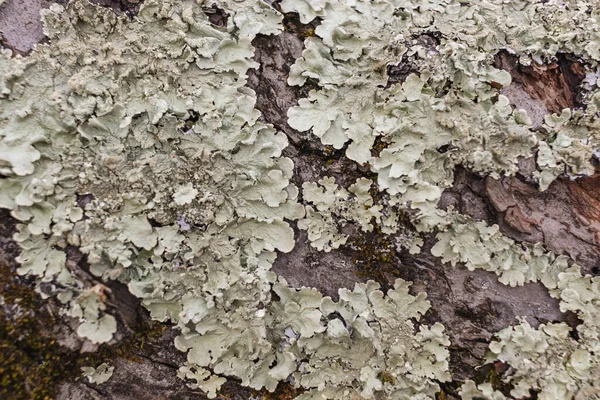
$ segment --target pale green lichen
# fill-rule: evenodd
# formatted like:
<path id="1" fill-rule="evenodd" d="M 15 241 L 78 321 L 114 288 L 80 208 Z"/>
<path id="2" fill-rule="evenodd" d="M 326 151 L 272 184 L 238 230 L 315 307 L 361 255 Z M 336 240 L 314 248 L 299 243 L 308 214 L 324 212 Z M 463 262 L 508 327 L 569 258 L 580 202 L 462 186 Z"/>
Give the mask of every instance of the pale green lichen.
<path id="1" fill-rule="evenodd" d="M 505 400 L 506 398 L 502 393 L 493 389 L 491 383 L 485 383 L 477 385 L 473 380 L 467 380 L 461 387 L 459 392 L 462 400 L 476 400 L 480 399 L 491 400 Z"/>
<path id="2" fill-rule="evenodd" d="M 178 372 L 178 377 L 184 379 L 195 380 L 196 383 L 188 385 L 194 389 L 199 388 L 207 394 L 207 397 L 211 399 L 216 397 L 216 391 L 227 381 L 224 378 L 215 376 L 205 369 L 200 367 L 196 367 L 182 366 Z"/>
<path id="3" fill-rule="evenodd" d="M 81 367 L 83 377 L 86 377 L 89 382 L 99 385 L 104 383 L 108 381 L 112 376 L 115 367 L 110 365 L 106 363 L 101 363 L 97 368 L 91 367 Z"/>
<path id="4" fill-rule="evenodd" d="M 533 329 L 526 321 L 517 326 L 505 329 L 496 335 L 500 341 L 490 343 L 490 359 L 499 359 L 510 364 L 516 371 L 509 379 L 514 386 L 510 393 L 515 399 L 530 395 L 530 388 L 539 392 L 538 398 L 542 400 L 559 399 L 592 399 L 600 397 L 600 372 L 598 368 L 599 360 L 596 354 L 597 344 L 591 347 L 587 344 L 579 344 L 570 337 L 570 327 L 564 323 L 556 324 L 543 324 L 537 329 Z"/>
<path id="5" fill-rule="evenodd" d="M 318 184 L 311 182 L 303 183 L 303 193 L 304 201 L 310 205 L 306 206 L 306 217 L 298 221 L 298 228 L 308 231 L 308 237 L 312 246 L 320 250 L 329 251 L 346 243 L 348 235 L 341 233 L 339 229 L 349 222 L 358 224 L 363 232 L 369 232 L 373 230 L 373 225 L 381 222 L 381 205 L 375 205 L 371 195 L 369 191 L 372 185 L 371 181 L 365 178 L 360 178 L 347 190 L 337 185 L 333 177 L 328 177 L 318 180 Z"/>
<path id="6" fill-rule="evenodd" d="M 284 12 L 298 12 L 303 23 L 321 19 L 314 36 L 306 39 L 303 55 L 291 68 L 288 83 L 299 86 L 314 78 L 319 86 L 288 111 L 289 125 L 314 134 L 358 163 L 369 163 L 385 200 L 374 200 L 369 179 L 360 179 L 347 190 L 330 178 L 302 185 L 305 207 L 298 202 L 300 191 L 290 183 L 294 162 L 281 155 L 288 138 L 260 120 L 255 93 L 245 86 L 247 70 L 258 67 L 251 42 L 257 36 L 282 32 L 282 15 L 260 0 L 210 2 L 147 0 L 131 21 L 81 0 L 54 6 L 43 12 L 49 43 L 39 45 L 28 58 L 15 57 L 4 49 L 0 55 L 0 203 L 20 222 L 15 238 L 21 248 L 19 273 L 35 276 L 40 294 L 56 296 L 64 305 L 64 313 L 81 320 L 77 333 L 95 343 L 109 342 L 117 328 L 101 286 L 85 284 L 68 269 L 67 246 L 77 247 L 85 256 L 94 277 L 123 281 L 157 320 L 173 322 L 181 332 L 174 344 L 188 355 L 178 374 L 213 397 L 229 376 L 252 388 L 273 390 L 284 379 L 305 391 L 299 399 L 433 399 L 441 382 L 449 380 L 449 342 L 441 325 L 414 325 L 429 307 L 424 294 L 409 295 L 408 284 L 400 279 L 386 294 L 372 281 L 339 291 L 338 302 L 310 288 L 293 289 L 270 269 L 278 251 L 289 252 L 294 246 L 293 230 L 286 221 L 296 220 L 317 249 L 331 250 L 347 240 L 337 225 L 352 222 L 368 233 L 377 223 L 385 234 L 397 232 L 399 213 L 409 215 L 417 232 L 437 231 L 433 253 L 445 262 L 494 271 L 510 286 L 540 279 L 561 302 L 561 309 L 576 312 L 585 323 L 577 328 L 581 340 L 572 339 L 565 324 L 546 324 L 535 330 L 525 323 L 500 332 L 488 358 L 507 361 L 516 370 L 510 377 L 516 395 L 539 389 L 541 398 L 591 398 L 598 395 L 600 296 L 597 280 L 580 275 L 576 265 L 545 251 L 541 245 L 522 247 L 499 233 L 498 228 L 435 207 L 443 190 L 451 185 L 455 166 L 494 176 L 516 173 L 519 158 L 536 154 L 539 187 L 544 190 L 561 172 L 573 177 L 593 172 L 590 159 L 598 144 L 600 95 L 594 77 L 587 79 L 586 108 L 545 117 L 542 135 L 523 110 L 514 110 L 498 89 L 511 83 L 509 74 L 493 67 L 493 55 L 503 49 L 517 54 L 524 63 L 541 62 L 560 51 L 574 53 L 594 68 L 600 60 L 600 16 L 589 1 L 397 1 L 283 0 Z M 407 59 L 415 66 L 402 83 L 388 85 L 387 68 Z M 214 4 L 230 14 L 225 27 L 212 26 L 202 7 Z M 462 396 L 503 398 L 489 386 L 465 383 Z M 439 31 L 440 44 L 425 45 L 418 38 Z M 420 251 L 423 238 L 410 239 L 411 254 Z M 383 146 L 374 152 L 377 137 Z"/>
<path id="7" fill-rule="evenodd" d="M 417 332 L 411 319 L 419 319 L 430 306 L 424 293 L 414 296 L 408 293 L 409 284 L 399 278 L 392 289 L 385 296 L 379 289 L 379 285 L 371 281 L 366 284 L 357 284 L 353 291 L 340 289 L 337 303 L 328 297 L 323 297 L 313 289 L 294 290 L 278 283 L 274 288 L 281 300 L 274 304 L 276 329 L 283 331 L 287 337 L 282 344 L 284 351 L 289 351 L 292 360 L 303 360 L 298 367 L 291 365 L 289 372 L 297 370 L 292 376 L 299 386 L 312 389 L 298 398 L 304 399 L 387 398 L 400 399 L 433 398 L 439 387 L 432 380 L 445 381 L 449 379 L 448 365 L 449 353 L 446 347 L 450 344 L 441 324 L 436 324 L 430 327 L 421 325 Z"/>
<path id="8" fill-rule="evenodd" d="M 30 58 L 6 60 L 2 126 L 3 163 L 2 206 L 12 209 L 13 216 L 28 223 L 20 226 L 17 238 L 22 248 L 20 272 L 38 276 L 43 281 L 57 281 L 60 298 L 70 304 L 69 315 L 84 319 L 77 333 L 95 342 L 108 342 L 116 329 L 115 318 L 106 314 L 102 301 L 89 302 L 88 291 L 66 269 L 65 245 L 77 245 L 88 257 L 91 273 L 108 278 L 141 279 L 146 273 L 143 261 L 178 263 L 192 262 L 183 255 L 191 250 L 185 236 L 178 232 L 177 220 L 203 229 L 209 238 L 224 229 L 226 238 L 247 237 L 250 229 L 256 241 L 265 240 L 264 248 L 290 250 L 292 229 L 281 224 L 283 217 L 296 218 L 303 211 L 294 203 L 295 190 L 288 188 L 292 162 L 278 157 L 287 140 L 271 128 L 255 122 L 258 117 L 252 93 L 243 87 L 243 74 L 253 63 L 249 36 L 237 39 L 211 26 L 201 8 L 192 4 L 146 3 L 137 19 L 129 24 L 112 13 L 78 1 L 65 10 L 58 5 L 45 12 L 46 28 L 53 45 L 40 47 Z M 22 86 L 18 80 L 38 76 L 50 68 L 53 79 Z M 256 32 L 273 33 L 279 31 L 279 18 Z M 93 199 L 81 209 L 76 202 L 76 195 L 88 195 Z M 189 128 L 185 120 L 195 111 L 200 119 Z M 73 50 L 71 44 L 80 34 L 86 36 L 85 44 L 78 39 L 79 49 Z M 223 86 L 216 97 L 212 85 Z M 217 137 L 210 133 L 217 128 L 224 134 Z M 257 10 L 269 8 L 257 2 Z M 260 244 L 254 244 L 254 251 L 260 253 Z M 152 227 L 150 220 L 163 226 Z M 35 105 L 28 98 L 37 98 Z"/>
<path id="9" fill-rule="evenodd" d="M 77 246 L 86 256 L 94 276 L 126 282 L 132 293 L 139 297 L 155 319 L 174 322 L 182 330 L 175 346 L 188 353 L 188 363 L 180 369 L 180 376 L 193 380 L 213 398 L 227 375 L 240 379 L 245 386 L 274 390 L 280 380 L 295 379 L 299 387 L 319 391 L 355 391 L 354 379 L 361 381 L 363 396 L 372 397 L 379 393 L 425 393 L 431 398 L 438 387 L 434 380 L 448 380 L 448 340 L 439 324 L 416 333 L 409 318 L 418 317 L 429 307 L 423 296 L 412 297 L 401 283 L 385 297 L 373 282 L 355 289 L 355 300 L 327 304 L 346 316 L 348 328 L 326 318 L 336 310 L 322 310 L 323 299 L 319 292 L 290 289 L 269 270 L 278 250 L 288 252 L 294 247 L 293 232 L 284 219 L 302 219 L 305 210 L 297 202 L 298 190 L 289 183 L 294 164 L 280 155 L 287 142 L 284 135 L 258 121 L 259 112 L 254 109 L 254 92 L 244 87 L 246 70 L 254 66 L 250 41 L 255 34 L 280 32 L 280 16 L 258 1 L 254 6 L 220 3 L 233 16 L 225 31 L 212 26 L 198 4 L 146 1 L 136 18 L 130 22 L 80 0 L 65 7 L 55 6 L 45 13 L 46 29 L 52 44 L 40 46 L 29 58 L 8 60 L 3 103 L 3 152 L 3 205 L 22 221 L 17 238 L 22 248 L 20 271 L 56 285 L 54 292 L 65 305 L 65 313 L 82 321 L 77 333 L 95 343 L 108 342 L 117 328 L 114 317 L 108 314 L 102 291 L 85 285 L 67 271 L 65 246 Z M 330 374 L 320 377 L 318 371 L 327 353 L 340 346 L 359 356 L 350 372 L 342 359 L 331 360 Z M 359 181 L 351 190 L 356 200 L 355 220 L 367 230 L 371 217 L 362 208 L 371 182 Z M 401 346 L 390 354 L 389 341 L 423 349 L 420 354 Z M 54 77 L 22 85 L 21 81 L 46 74 Z M 381 381 L 380 373 L 394 374 L 394 383 Z M 12 158 L 20 148 L 32 156 Z M 262 17 L 261 29 L 247 23 Z M 272 299 L 271 290 L 279 295 L 277 302 Z M 88 199 L 78 204 L 78 196 Z"/>
<path id="10" fill-rule="evenodd" d="M 511 327 L 499 334 L 503 345 L 492 345 L 490 360 L 499 358 L 517 369 L 511 381 L 517 385 L 513 394 L 518 397 L 530 394 L 528 389 L 537 389 L 543 399 L 598 398 L 597 322 L 599 315 L 598 293 L 566 258 L 547 253 L 542 246 L 524 247 L 500 234 L 498 227 L 434 208 L 443 190 L 452 183 L 454 167 L 459 164 L 477 172 L 496 176 L 515 173 L 519 157 L 536 154 L 538 170 L 534 175 L 543 191 L 559 174 L 574 177 L 593 174 L 592 155 L 599 145 L 598 88 L 593 77 L 588 77 L 586 110 L 565 110 L 559 115 L 546 115 L 543 135 L 536 131 L 525 111 L 512 109 L 507 98 L 497 92 L 511 83 L 510 75 L 492 67 L 493 55 L 502 49 L 518 55 L 522 63 L 541 62 L 560 51 L 573 53 L 595 67 L 600 59 L 600 18 L 590 1 L 563 1 L 462 2 L 453 0 L 420 2 L 381 2 L 369 7 L 362 2 L 319 1 L 282 2 L 283 11 L 297 11 L 305 23 L 319 16 L 321 22 L 314 37 L 306 40 L 303 55 L 292 68 L 288 83 L 302 86 L 310 77 L 320 85 L 288 112 L 290 126 L 301 131 L 311 130 L 324 143 L 339 149 L 349 143 L 345 155 L 360 163 L 369 163 L 378 176 L 378 187 L 395 197 L 391 203 L 417 210 L 413 224 L 420 231 L 437 230 L 437 243 L 431 251 L 443 261 L 496 272 L 504 283 L 514 285 L 541 280 L 561 302 L 561 309 L 575 311 L 585 321 L 577 330 L 585 333 L 579 343 L 570 338 L 566 326 L 550 339 L 543 325 L 538 331 L 523 326 L 522 340 L 513 340 Z M 402 54 L 419 71 L 408 75 L 402 84 L 386 86 L 385 68 L 398 62 Z M 503 397 L 485 386 L 479 388 L 472 386 L 464 396 Z M 418 43 L 418 36 L 439 31 L 440 43 L 427 46 Z M 578 366 L 570 365 L 561 355 L 552 356 L 551 348 L 570 349 Z M 388 145 L 377 155 L 369 151 L 377 135 Z M 530 342 L 536 340 L 551 344 L 525 357 Z M 562 288 L 569 281 L 576 287 Z M 377 35 L 372 34 L 372 26 L 377 26 Z"/>
<path id="11" fill-rule="evenodd" d="M 536 390 L 540 400 L 561 399 L 593 399 L 600 398 L 600 349 L 599 345 L 600 323 L 600 279 L 581 275 L 577 266 L 572 266 L 559 274 L 556 287 L 551 290 L 552 295 L 559 298 L 561 311 L 571 311 L 576 313 L 583 322 L 576 328 L 578 340 L 573 337 L 571 328 L 565 324 L 542 324 L 536 329 L 532 328 L 526 320 L 519 325 L 505 329 L 497 334 L 498 341 L 491 342 L 488 358 L 505 361 L 515 369 L 514 373 L 506 379 L 514 385 L 511 395 L 518 397 L 528 395 L 530 389 Z"/>
<path id="12" fill-rule="evenodd" d="M 539 280 L 549 288 L 555 286 L 558 279 L 558 274 L 568 267 L 568 256 L 556 256 L 545 251 L 542 245 L 527 246 L 518 244 L 511 239 L 501 234 L 497 225 L 489 226 L 483 221 L 478 222 L 466 217 L 456 214 L 443 214 L 446 220 L 444 224 L 439 223 L 440 231 L 436 236 L 438 241 L 431 250 L 432 254 L 453 265 L 461 263 L 471 270 L 482 269 L 498 273 L 500 282 L 513 286 Z"/>
<path id="13" fill-rule="evenodd" d="M 542 149 L 538 160 L 541 170 L 538 175 L 542 190 L 565 168 L 573 176 L 594 172 L 589 161 L 597 141 L 598 121 L 593 100 L 586 112 L 566 113 L 561 117 L 546 117 L 547 136 L 560 138 L 550 142 L 533 130 L 531 121 L 523 110 L 512 110 L 506 97 L 499 95 L 497 87 L 507 87 L 511 82 L 510 74 L 492 67 L 493 54 L 504 49 L 519 53 L 524 62 L 529 55 L 535 60 L 555 55 L 558 50 L 574 52 L 595 64 L 599 59 L 593 44 L 599 45 L 597 16 L 588 13 L 589 3 L 573 1 L 573 8 L 564 8 L 557 2 L 514 1 L 498 4 L 484 1 L 474 4 L 448 0 L 431 3 L 429 7 L 420 7 L 422 2 L 382 2 L 372 6 L 362 2 L 343 3 L 335 1 L 281 3 L 284 11 L 297 11 L 306 20 L 319 16 L 322 21 L 315 31 L 316 37 L 305 40 L 305 50 L 290 72 L 289 84 L 301 85 L 309 78 L 316 79 L 321 89 L 312 91 L 288 112 L 290 126 L 302 131 L 311 130 L 324 143 L 339 148 L 350 141 L 345 155 L 359 163 L 369 162 L 378 174 L 379 187 L 393 195 L 400 194 L 402 202 L 420 203 L 438 201 L 442 189 L 451 184 L 453 167 L 460 164 L 478 172 L 496 175 L 515 172 L 518 158 L 532 154 L 537 145 Z M 386 65 L 395 65 L 403 54 L 415 64 L 419 72 L 410 74 L 402 84 L 384 88 L 387 82 Z M 441 32 L 441 44 L 427 48 L 410 39 L 433 31 Z M 390 145 L 377 156 L 372 156 L 368 150 L 377 135 Z M 444 153 L 437 151 L 444 146 L 452 149 Z"/>

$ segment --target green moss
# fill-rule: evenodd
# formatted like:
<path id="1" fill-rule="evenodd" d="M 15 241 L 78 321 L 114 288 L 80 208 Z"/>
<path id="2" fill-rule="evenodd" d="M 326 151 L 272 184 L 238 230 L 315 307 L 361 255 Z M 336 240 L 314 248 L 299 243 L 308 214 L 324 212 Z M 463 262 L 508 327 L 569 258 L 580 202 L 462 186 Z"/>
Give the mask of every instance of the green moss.
<path id="1" fill-rule="evenodd" d="M 477 373 L 474 378 L 475 383 L 479 384 L 486 383 L 490 383 L 493 389 L 499 391 L 508 396 L 513 387 L 512 384 L 505 382 L 508 365 L 501 362 L 496 362 L 483 365 L 477 371 Z"/>
<path id="2" fill-rule="evenodd" d="M 37 297 L 33 289 L 24 281 L 15 275 L 9 263 L 0 259 L 0 285 L 5 305 L 0 306 L 0 364 L 0 398 L 13 400 L 38 399 L 49 399 L 53 397 L 56 384 L 79 373 L 79 366 L 76 354 L 68 352 L 51 338 L 40 334 L 47 331 L 47 327 L 55 324 L 55 320 L 46 310 L 44 302 Z"/>
<path id="3" fill-rule="evenodd" d="M 304 24 L 301 22 L 297 13 L 286 13 L 282 15 L 284 16 L 283 23 L 286 31 L 294 34 L 303 39 L 314 36 L 317 23 L 314 21 L 308 24 Z"/>
<path id="4" fill-rule="evenodd" d="M 395 260 L 398 255 L 397 250 L 391 235 L 384 234 L 381 229 L 381 226 L 373 222 L 375 228 L 372 232 L 352 237 L 348 246 L 357 251 L 353 258 L 354 265 L 358 268 L 356 274 L 361 277 L 375 280 L 382 284 L 389 282 L 385 274 L 393 274 L 396 269 Z"/>
<path id="5" fill-rule="evenodd" d="M 168 326 L 157 321 L 152 321 L 149 323 L 144 323 L 134 327 L 135 334 L 129 337 L 116 346 L 109 346 L 111 345 L 102 344 L 97 352 L 83 355 L 78 358 L 78 364 L 81 366 L 95 366 L 107 361 L 119 359 L 124 359 L 130 362 L 137 363 L 145 361 L 137 355 L 140 351 L 144 350 L 144 346 L 148 343 L 158 339 L 168 330 Z"/>
<path id="6" fill-rule="evenodd" d="M 123 358 L 132 362 L 142 362 L 136 353 L 144 349 L 145 344 L 157 339 L 164 334 L 167 326 L 158 322 L 141 323 L 134 327 L 136 333 L 117 346 L 102 345 L 97 352 L 82 354 L 70 351 L 57 343 L 48 327 L 55 326 L 57 322 L 50 310 L 53 304 L 49 301 L 41 300 L 27 280 L 15 274 L 15 266 L 7 261 L 8 256 L 14 256 L 0 249 L 0 279 L 1 297 L 5 305 L 0 305 L 0 387 L 0 398 L 13 400 L 40 399 L 53 399 L 59 383 L 79 377 L 81 366 L 95 366 L 107 361 Z M 4 238 L 9 233 L 2 232 Z M 7 222 L 9 217 L 5 215 Z"/>
<path id="7" fill-rule="evenodd" d="M 395 384 L 396 382 L 396 380 L 392 374 L 387 371 L 384 371 L 378 374 L 378 378 L 381 382 L 385 384 L 386 383 Z"/>
<path id="8" fill-rule="evenodd" d="M 255 398 L 257 397 L 262 400 L 290 400 L 294 399 L 301 394 L 306 391 L 302 389 L 294 388 L 291 384 L 282 382 L 281 381 L 274 392 L 269 392 L 266 390 L 254 391 L 253 396 Z"/>

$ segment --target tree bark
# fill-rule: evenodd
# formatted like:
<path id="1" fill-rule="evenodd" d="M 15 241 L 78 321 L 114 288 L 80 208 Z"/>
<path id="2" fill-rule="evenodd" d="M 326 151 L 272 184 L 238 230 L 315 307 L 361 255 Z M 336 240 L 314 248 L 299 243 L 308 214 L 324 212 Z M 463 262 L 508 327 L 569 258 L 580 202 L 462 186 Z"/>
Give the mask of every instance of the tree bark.
<path id="1" fill-rule="evenodd" d="M 205 399 L 201 391 L 189 389 L 176 375 L 186 356 L 174 348 L 173 341 L 176 334 L 169 326 L 150 321 L 148 314 L 121 283 L 108 283 L 111 311 L 118 316 L 119 330 L 110 345 L 95 346 L 80 339 L 74 331 L 77 323 L 57 314 L 58 305 L 52 298 L 43 300 L 33 291 L 33 283 L 15 273 L 19 249 L 12 239 L 16 223 L 5 210 L 0 210 L 0 356 L 0 398 L 13 399 L 39 398 L 78 399 Z M 320 253 L 310 246 L 305 232 L 296 229 L 296 247 L 291 253 L 279 255 L 272 269 L 295 287 L 306 286 L 317 287 L 323 294 L 336 297 L 338 288 L 353 287 L 354 283 L 375 279 L 386 289 L 397 276 L 413 283 L 412 292 L 427 292 L 432 308 L 424 317 L 426 323 L 442 322 L 451 338 L 451 368 L 454 381 L 442 386 L 447 399 L 456 398 L 458 382 L 491 374 L 499 377 L 507 368 L 499 363 L 479 368 L 493 334 L 515 323 L 515 317 L 524 316 L 534 327 L 541 323 L 564 321 L 575 327 L 579 322 L 573 314 L 560 312 L 558 303 L 539 282 L 513 288 L 500 284 L 494 274 L 446 265 L 429 253 L 434 237 L 428 236 L 420 255 L 412 255 L 396 249 L 393 238 L 377 232 L 352 235 L 346 246 L 328 253 Z M 453 207 L 462 213 L 492 224 L 497 223 L 504 234 L 519 242 L 542 243 L 555 253 L 568 255 L 584 267 L 584 273 L 600 275 L 600 175 L 577 180 L 557 179 L 545 193 L 538 190 L 531 179 L 532 160 L 523 160 L 518 176 L 498 180 L 479 176 L 462 169 L 456 170 L 454 186 L 443 193 L 439 208 Z M 290 87 L 286 82 L 290 67 L 302 53 L 304 37 L 312 27 L 303 25 L 291 14 L 285 19 L 286 31 L 277 36 L 259 36 L 254 41 L 259 70 L 251 71 L 248 86 L 257 92 L 257 106 L 265 120 L 287 135 L 290 143 L 285 155 L 294 161 L 294 183 L 298 186 L 327 175 L 346 187 L 360 177 L 374 178 L 368 168 L 348 160 L 342 153 L 322 145 L 316 137 L 296 131 L 287 124 L 287 110 L 308 93 L 310 83 L 301 88 Z M 526 109 L 539 126 L 545 113 L 580 106 L 578 88 L 584 75 L 584 67 L 565 54 L 554 64 L 537 67 L 522 66 L 508 52 L 497 55 L 497 67 L 508 70 L 514 83 L 503 91 L 515 106 Z M 43 37 L 36 13 L 51 2 L 45 0 L 8 0 L 0 9 L 0 29 L 3 33 L 2 44 L 25 56 Z M 288 399 L 297 394 L 288 384 L 282 384 L 274 394 L 251 390 L 229 381 L 221 391 L 219 399 L 247 399 L 253 396 L 268 399 Z M 104 385 L 94 385 L 81 378 L 80 367 L 99 364 L 107 361 L 115 366 L 114 375 Z M 82 279 L 99 285 L 89 273 L 84 257 L 74 248 L 68 252 L 69 267 Z M 97 1 L 121 13 L 135 13 L 139 4 L 114 1 Z M 389 70 L 390 82 L 402 82 L 410 72 L 410 65 L 400 65 Z"/>

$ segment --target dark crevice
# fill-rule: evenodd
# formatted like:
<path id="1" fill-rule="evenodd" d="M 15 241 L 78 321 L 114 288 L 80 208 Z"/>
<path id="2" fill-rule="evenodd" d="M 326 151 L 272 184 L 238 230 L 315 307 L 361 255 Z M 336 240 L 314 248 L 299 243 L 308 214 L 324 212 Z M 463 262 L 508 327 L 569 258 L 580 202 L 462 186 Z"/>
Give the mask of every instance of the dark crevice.
<path id="1" fill-rule="evenodd" d="M 403 83 L 409 75 L 414 73 L 420 76 L 418 65 L 413 61 L 413 57 L 404 54 L 396 64 L 387 64 L 387 70 L 388 80 L 384 88 L 388 88 L 394 84 Z M 437 31 L 427 31 L 414 35 L 410 43 L 407 43 L 408 46 L 418 45 L 428 49 L 435 49 L 440 43 L 441 37 L 441 33 Z"/>
<path id="2" fill-rule="evenodd" d="M 125 14 L 128 18 L 132 18 L 139 13 L 140 8 L 144 0 L 133 1 L 121 0 L 90 0 L 91 2 L 100 6 L 112 9 L 116 14 Z"/>
<path id="3" fill-rule="evenodd" d="M 412 37 L 417 41 L 417 44 L 427 48 L 433 48 L 441 44 L 442 34 L 440 31 L 425 31 Z"/>
<path id="4" fill-rule="evenodd" d="M 484 178 L 460 166 L 455 169 L 454 176 L 454 182 L 452 186 L 444 191 L 438 205 L 439 208 L 446 210 L 452 207 L 461 214 L 468 215 L 477 220 L 483 221 L 487 221 L 491 224 L 497 223 L 497 215 L 491 203 L 485 193 L 486 186 Z"/>
<path id="5" fill-rule="evenodd" d="M 583 320 L 574 312 L 569 310 L 564 313 L 566 317 L 565 321 L 570 328 L 571 328 L 570 335 L 574 340 L 578 340 L 580 339 L 577 327 L 583 324 Z"/>
<path id="6" fill-rule="evenodd" d="M 505 381 L 510 371 L 510 366 L 502 361 L 498 361 L 486 364 L 477 369 L 473 377 L 476 384 L 491 383 L 493 389 L 499 391 L 505 395 L 509 399 L 513 398 L 510 393 L 514 386 L 512 384 Z M 522 399 L 525 400 L 532 400 L 530 399 Z"/>
<path id="7" fill-rule="evenodd" d="M 76 193 L 76 202 L 79 207 L 85 210 L 85 207 L 95 199 L 94 195 L 90 193 L 86 193 L 82 194 Z"/>
<path id="8" fill-rule="evenodd" d="M 180 367 L 179 365 L 165 361 L 159 360 L 154 357 L 147 355 L 142 352 L 138 351 L 132 351 L 132 353 L 136 356 L 147 360 L 154 364 L 158 364 L 168 368 L 175 371 L 178 371 Z"/>
<path id="9" fill-rule="evenodd" d="M 217 27 L 223 28 L 227 27 L 229 16 L 229 14 L 215 4 L 214 3 L 209 7 L 203 7 L 202 9 L 209 18 L 211 24 Z"/>
<path id="10" fill-rule="evenodd" d="M 155 228 L 163 227 L 167 225 L 170 225 L 170 223 L 163 223 L 153 218 L 148 217 L 147 219 L 150 225 Z"/>
<path id="11" fill-rule="evenodd" d="M 387 64 L 387 70 L 388 80 L 385 88 L 388 88 L 393 85 L 399 83 L 403 83 L 410 74 L 419 72 L 417 66 L 409 60 L 407 55 L 403 55 L 400 61 L 396 64 Z"/>
<path id="12" fill-rule="evenodd" d="M 458 149 L 457 147 L 451 144 L 445 144 L 436 149 L 440 154 L 444 154 L 450 151 Z"/>
<path id="13" fill-rule="evenodd" d="M 293 34 L 297 36 L 302 40 L 308 37 L 311 37 L 315 35 L 315 30 L 321 23 L 322 19 L 318 17 L 306 24 L 302 23 L 300 20 L 299 14 L 294 12 L 286 13 L 283 12 L 280 5 L 281 1 L 279 0 L 275 0 L 272 4 L 273 8 L 283 14 L 283 23 L 285 31 Z"/>
<path id="14" fill-rule="evenodd" d="M 436 394 L 436 400 L 458 400 L 462 398 L 459 394 L 460 382 L 454 381 L 449 382 L 440 382 L 438 383 L 440 387 L 440 392 Z"/>
<path id="15" fill-rule="evenodd" d="M 94 276 L 90 271 L 90 265 L 87 260 L 87 256 L 80 251 L 79 248 L 68 245 L 65 250 L 67 257 L 67 266 L 73 275 L 83 282 L 88 287 L 95 287 L 103 293 L 106 297 L 107 312 L 116 317 L 119 322 L 118 329 L 125 335 L 129 335 L 135 333 L 135 327 L 146 324 L 149 320 L 149 316 L 146 310 L 142 308 L 140 300 L 129 291 L 126 285 L 116 280 L 103 280 L 102 278 Z"/>

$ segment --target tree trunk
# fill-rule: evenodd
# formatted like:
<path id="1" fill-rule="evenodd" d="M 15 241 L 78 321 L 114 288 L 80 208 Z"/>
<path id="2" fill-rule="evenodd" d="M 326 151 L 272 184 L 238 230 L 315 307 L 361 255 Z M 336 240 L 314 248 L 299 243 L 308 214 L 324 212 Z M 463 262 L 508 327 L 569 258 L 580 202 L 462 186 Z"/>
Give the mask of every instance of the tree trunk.
<path id="1" fill-rule="evenodd" d="M 95 346 L 80 339 L 74 331 L 77 322 L 59 315 L 56 300 L 40 298 L 33 290 L 33 283 L 15 273 L 19 248 L 12 239 L 17 222 L 4 210 L 0 210 L 0 355 L 0 398 L 11 399 L 39 398 L 78 399 L 205 399 L 201 391 L 190 389 L 176 374 L 186 357 L 172 345 L 176 332 L 167 325 L 151 321 L 148 314 L 125 286 L 116 282 L 108 284 L 111 307 L 118 315 L 119 329 L 111 345 Z M 354 283 L 374 279 L 386 289 L 398 276 L 413 283 L 412 292 L 427 292 L 432 308 L 425 316 L 425 323 L 442 322 L 450 336 L 452 382 L 441 385 L 447 399 L 458 398 L 457 385 L 462 381 L 492 375 L 498 379 L 507 367 L 498 363 L 479 368 L 492 337 L 496 332 L 515 323 L 515 316 L 525 316 L 532 325 L 563 321 L 575 327 L 579 322 L 575 314 L 560 312 L 557 299 L 551 298 L 541 283 L 529 283 L 517 288 L 501 284 L 494 273 L 445 265 L 429 251 L 434 243 L 433 236 L 427 236 L 421 254 L 415 255 L 396 249 L 394 242 L 380 232 L 352 235 L 346 245 L 329 253 L 320 253 L 310 246 L 305 232 L 295 228 L 296 246 L 292 252 L 279 255 L 272 269 L 295 287 L 308 286 L 317 288 L 325 295 L 336 297 L 338 288 L 352 288 Z M 439 208 L 453 207 L 461 213 L 500 227 L 502 233 L 519 242 L 542 243 L 552 252 L 568 255 L 583 266 L 585 274 L 600 275 L 600 245 L 600 176 L 574 180 L 559 178 L 544 192 L 539 192 L 531 180 L 532 160 L 523 158 L 518 176 L 498 180 L 480 176 L 463 169 L 456 170 L 454 186 L 444 192 Z M 323 146 L 315 136 L 295 131 L 287 124 L 287 110 L 308 93 L 309 83 L 300 89 L 286 84 L 290 66 L 302 54 L 304 37 L 312 27 L 303 25 L 293 16 L 286 16 L 286 31 L 276 36 L 259 36 L 253 42 L 260 67 L 251 72 L 248 86 L 256 91 L 262 118 L 287 135 L 290 143 L 285 155 L 294 161 L 294 183 L 298 186 L 328 174 L 346 187 L 360 177 L 373 178 L 369 169 L 347 159 L 342 153 Z M 509 72 L 514 82 L 503 92 L 515 105 L 526 110 L 539 125 L 544 114 L 578 106 L 578 87 L 586 73 L 582 65 L 564 55 L 556 63 L 540 67 L 524 66 L 508 53 L 499 53 L 496 66 Z M 0 8 L 0 29 L 3 33 L 2 45 L 26 56 L 34 44 L 44 40 L 38 16 L 39 9 L 50 4 L 48 0 L 7 0 Z M 297 394 L 289 384 L 280 384 L 276 393 L 256 392 L 231 381 L 220 392 L 219 399 L 288 399 Z M 113 377 L 102 385 L 94 385 L 81 378 L 81 366 L 97 365 L 109 361 L 115 368 Z M 95 283 L 84 258 L 74 247 L 68 251 L 68 265 L 81 279 Z M 96 1 L 119 12 L 135 13 L 139 5 L 116 1 Z M 389 70 L 391 82 L 403 82 L 411 67 L 400 65 Z"/>

